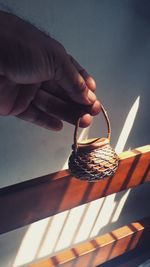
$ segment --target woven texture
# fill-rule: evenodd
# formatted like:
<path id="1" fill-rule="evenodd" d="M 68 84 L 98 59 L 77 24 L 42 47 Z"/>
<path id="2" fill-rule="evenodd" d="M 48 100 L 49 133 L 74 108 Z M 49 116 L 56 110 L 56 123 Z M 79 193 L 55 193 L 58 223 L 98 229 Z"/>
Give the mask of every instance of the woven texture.
<path id="1" fill-rule="evenodd" d="M 119 161 L 119 157 L 111 147 L 108 143 L 107 145 L 103 146 L 104 147 L 97 148 L 87 152 L 88 151 L 82 151 L 78 150 L 76 154 L 74 151 L 73 151 L 69 159 L 69 167 L 71 174 L 78 178 L 82 180 L 85 180 L 90 182 L 94 182 L 104 178 L 111 177 L 115 172 L 118 166 Z"/>

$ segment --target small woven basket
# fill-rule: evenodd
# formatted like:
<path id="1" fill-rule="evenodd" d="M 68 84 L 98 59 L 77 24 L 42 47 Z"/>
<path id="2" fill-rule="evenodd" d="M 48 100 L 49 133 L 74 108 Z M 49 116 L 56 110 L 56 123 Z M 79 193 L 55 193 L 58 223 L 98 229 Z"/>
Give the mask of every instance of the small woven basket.
<path id="1" fill-rule="evenodd" d="M 106 111 L 102 105 L 101 109 L 107 124 L 107 138 L 97 138 L 91 139 L 84 141 L 81 143 L 77 142 L 77 133 L 79 125 L 80 119 L 78 119 L 75 129 L 74 136 L 74 144 L 72 147 L 73 150 L 71 156 L 70 154 L 69 163 L 69 169 L 71 174 L 77 178 L 83 180 L 91 182 L 95 182 L 104 178 L 111 177 L 116 172 L 119 162 L 119 157 L 111 147 L 110 144 L 111 132 L 111 128 L 109 119 Z"/>

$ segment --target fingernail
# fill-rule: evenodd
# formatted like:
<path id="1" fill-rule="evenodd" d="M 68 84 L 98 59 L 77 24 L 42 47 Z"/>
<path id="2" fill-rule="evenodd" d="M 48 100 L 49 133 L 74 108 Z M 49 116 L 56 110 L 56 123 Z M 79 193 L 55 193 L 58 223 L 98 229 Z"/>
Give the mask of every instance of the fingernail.
<path id="1" fill-rule="evenodd" d="M 97 115 L 97 113 L 98 115 L 101 110 L 101 105 L 99 101 L 97 99 L 91 107 L 90 106 L 91 112 L 90 114 L 93 116 Z"/>
<path id="2" fill-rule="evenodd" d="M 95 94 L 90 90 L 89 89 L 87 96 L 88 96 L 88 100 L 89 100 L 91 104 L 95 102 L 97 98 Z"/>
<path id="3" fill-rule="evenodd" d="M 88 87 L 89 88 L 93 91 L 97 90 L 96 89 L 96 84 L 93 78 L 90 76 L 90 78 L 89 76 L 86 82 L 86 83 Z"/>

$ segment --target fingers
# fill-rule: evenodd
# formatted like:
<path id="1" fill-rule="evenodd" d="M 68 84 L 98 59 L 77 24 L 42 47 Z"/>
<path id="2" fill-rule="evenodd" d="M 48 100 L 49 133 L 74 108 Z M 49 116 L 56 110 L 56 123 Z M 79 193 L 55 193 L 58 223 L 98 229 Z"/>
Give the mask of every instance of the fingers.
<path id="1" fill-rule="evenodd" d="M 79 119 L 79 113 L 81 113 L 80 127 L 88 127 L 92 120 L 92 116 L 89 114 L 85 114 L 84 115 L 82 111 L 79 112 L 79 108 L 75 113 L 75 107 L 73 107 L 60 100 L 53 96 L 51 96 L 47 97 L 47 93 L 41 90 L 40 91 L 37 95 L 36 99 L 33 102 L 27 109 L 27 110 L 16 116 L 17 117 L 23 120 L 30 122 L 34 124 L 50 130 L 58 131 L 62 129 L 63 125 L 62 121 L 60 120 L 63 120 L 72 124 L 76 124 L 78 117 Z"/>
<path id="2" fill-rule="evenodd" d="M 53 80 L 49 81 L 47 81 L 43 83 L 42 84 L 41 89 L 49 93 L 54 96 L 55 96 L 68 103 L 73 106 L 72 107 L 72 108 L 77 104 L 71 100 L 71 99 L 62 87 L 61 87 Z M 86 114 L 86 112 L 92 115 L 93 116 L 97 115 L 100 111 L 101 109 L 101 105 L 99 101 L 97 99 L 93 104 L 93 105 L 88 106 L 82 105 L 82 111 L 83 109 Z M 77 106 L 76 107 L 77 109 Z"/>
<path id="3" fill-rule="evenodd" d="M 85 112 L 82 106 L 74 103 L 70 103 L 66 102 L 61 99 L 49 94 L 46 92 L 42 90 L 39 90 L 33 102 L 36 107 L 44 112 L 48 114 L 56 117 L 69 123 L 74 124 L 76 123 L 78 118 L 84 114 L 85 114 Z M 90 113 L 89 115 L 81 120 L 81 127 L 86 127 L 91 122 L 91 118 Z"/>
<path id="4" fill-rule="evenodd" d="M 96 100 L 96 96 L 88 87 L 84 79 L 77 69 L 71 61 L 68 55 L 63 51 L 63 53 L 61 53 L 61 61 L 60 63 L 60 58 L 59 56 L 59 61 L 56 62 L 57 66 L 57 68 L 55 74 L 55 79 L 60 86 L 66 91 L 73 101 L 74 101 L 81 104 L 88 105 L 92 105 Z"/>
<path id="5" fill-rule="evenodd" d="M 94 92 L 96 89 L 96 84 L 94 80 L 81 65 L 70 55 L 69 56 L 71 61 L 81 75 L 85 81 L 88 88 Z"/>
<path id="6" fill-rule="evenodd" d="M 58 119 L 52 116 L 47 114 L 44 112 L 40 110 L 36 107 L 32 105 L 30 105 L 28 109 L 24 112 L 16 116 L 17 117 L 26 121 L 30 122 L 34 124 L 50 130 L 58 131 L 62 129 L 63 125 L 63 123 Z"/>
<path id="7" fill-rule="evenodd" d="M 98 115 L 101 110 L 101 105 L 99 101 L 97 99 L 92 106 L 86 108 L 87 112 L 91 114 L 93 116 L 97 115 L 97 113 Z"/>

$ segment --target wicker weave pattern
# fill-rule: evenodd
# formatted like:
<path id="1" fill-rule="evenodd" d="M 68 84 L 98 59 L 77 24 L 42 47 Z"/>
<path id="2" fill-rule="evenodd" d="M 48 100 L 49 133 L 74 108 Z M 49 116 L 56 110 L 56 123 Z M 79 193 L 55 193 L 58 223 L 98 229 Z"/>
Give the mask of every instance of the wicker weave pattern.
<path id="1" fill-rule="evenodd" d="M 107 177 L 111 177 L 115 172 L 117 169 L 119 162 L 119 157 L 111 147 L 110 145 L 111 131 L 111 127 L 109 119 L 106 111 L 102 104 L 101 109 L 107 125 L 107 138 L 94 138 L 94 140 L 89 140 L 88 139 L 86 143 L 78 143 L 77 138 L 77 131 L 79 126 L 80 118 L 77 121 L 74 133 L 74 144 L 72 148 L 73 150 L 71 155 L 69 159 L 69 169 L 72 175 L 73 175 L 77 178 L 91 182 L 94 182 Z"/>
<path id="2" fill-rule="evenodd" d="M 78 178 L 82 180 L 86 180 L 90 182 L 94 182 L 101 179 L 108 177 L 111 177 L 115 172 L 118 166 L 119 160 L 119 158 L 115 152 L 111 147 L 109 144 L 108 144 L 103 147 L 95 149 L 89 152 L 77 151 L 77 154 L 73 151 L 69 159 L 69 168 L 72 174 Z"/>

